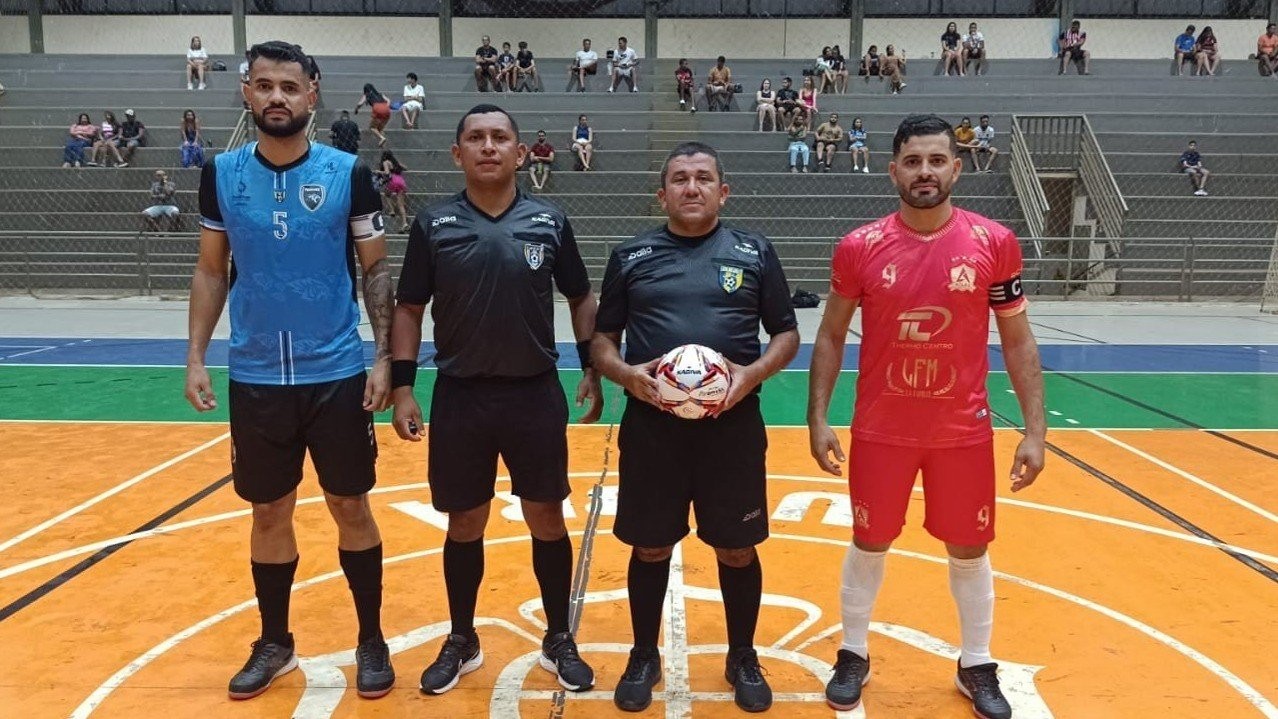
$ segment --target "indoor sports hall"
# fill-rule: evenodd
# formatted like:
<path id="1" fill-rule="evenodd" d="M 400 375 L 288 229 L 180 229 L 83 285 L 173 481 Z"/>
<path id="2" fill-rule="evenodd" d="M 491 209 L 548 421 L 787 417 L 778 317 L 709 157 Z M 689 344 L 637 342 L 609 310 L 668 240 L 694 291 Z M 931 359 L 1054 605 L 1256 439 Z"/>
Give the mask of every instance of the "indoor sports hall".
<path id="1" fill-rule="evenodd" d="M 1017 719 L 1278 718 L 1278 289 L 1277 80 L 1257 74 L 1256 39 L 1278 16 L 1278 0 L 1158 3 L 1135 0 L 620 1 L 608 3 L 353 0 L 0 2 L 0 490 L 0 719 L 320 719 L 358 717 L 717 719 L 742 715 L 723 676 L 723 610 L 712 550 L 691 538 L 676 550 L 661 632 L 664 677 L 647 712 L 626 715 L 611 700 L 631 643 L 626 597 L 627 548 L 614 538 L 621 392 L 608 382 L 602 420 L 568 427 L 572 495 L 564 507 L 576 557 L 570 623 L 599 680 L 590 692 L 567 693 L 537 663 L 545 621 L 518 502 L 500 476 L 476 621 L 487 660 L 447 695 L 423 696 L 416 681 L 450 630 L 440 562 L 448 517 L 432 509 L 424 445 L 401 441 L 378 415 L 378 484 L 369 496 L 385 545 L 383 627 L 397 672 L 396 688 L 376 702 L 355 696 L 353 613 L 332 522 L 309 460 L 295 515 L 300 557 L 290 608 L 301 666 L 252 701 L 230 702 L 225 687 L 259 628 L 248 558 L 251 509 L 233 492 L 226 408 L 198 415 L 184 399 L 188 288 L 196 254 L 199 168 L 181 166 L 182 110 L 199 114 L 207 158 L 253 140 L 235 71 L 245 45 L 279 36 L 303 44 L 324 70 L 313 141 L 329 143 L 329 126 L 370 81 L 391 94 L 414 71 L 429 93 L 417 130 L 391 116 L 386 142 L 406 167 L 408 216 L 462 187 L 448 150 L 459 116 L 478 101 L 509 108 L 526 137 L 544 128 L 561 152 L 542 196 L 568 212 L 597 292 L 609 248 L 665 220 L 655 196 L 662 159 L 678 141 L 697 138 L 720 148 L 731 193 L 723 220 L 765 233 L 776 246 L 792 288 L 828 293 L 830 252 L 843 233 L 893 211 L 898 199 L 886 173 L 893 128 L 909 112 L 991 118 L 1000 152 L 990 173 L 963 172 L 954 203 L 1006 224 L 1020 236 L 1030 320 L 1041 348 L 1049 426 L 1046 470 L 1032 487 L 1012 495 L 1006 475 L 1023 425 L 994 331 L 988 342 L 998 484 L 993 655 Z M 776 699 L 771 716 L 957 719 L 973 712 L 952 681 L 960 644 L 943 546 L 922 529 L 922 487 L 916 487 L 904 533 L 893 547 L 871 627 L 872 679 L 857 710 L 829 709 L 822 694 L 840 639 L 839 571 L 854 523 L 846 478 L 823 474 L 810 454 L 805 419 L 809 362 L 821 307 L 797 309 L 802 346 L 796 359 L 761 390 L 768 430 L 769 540 L 760 546 L 765 594 L 756 643 Z M 789 172 L 785 132 L 758 128 L 753 96 L 763 79 L 804 78 L 821 46 L 840 43 L 853 66 L 846 90 L 821 95 L 819 113 L 865 120 L 871 170 L 853 174 L 846 151 L 828 172 Z M 153 138 L 125 167 L 60 167 L 69 123 L 131 108 Z M 543 70 L 539 92 L 476 92 L 470 49 L 481 37 L 532 44 Z M 643 59 L 637 93 L 610 93 L 604 72 L 569 93 L 563 69 L 585 35 L 605 49 L 626 34 Z M 721 113 L 679 107 L 671 78 L 679 58 L 689 58 L 699 84 L 721 53 L 744 88 Z M 949 20 L 979 22 L 992 50 L 985 73 L 943 77 L 936 40 Z M 1215 76 L 1176 75 L 1171 39 L 1189 24 L 1216 26 L 1223 60 Z M 870 46 L 893 42 L 913 59 L 901 95 L 854 67 Z M 829 418 L 847 448 L 861 335 L 857 315 Z M 173 177 L 180 224 L 151 226 L 140 213 L 157 168 Z M 1057 68 L 1056 31 L 1078 16 L 1091 34 L 1091 65 Z M 181 53 L 195 33 L 229 69 L 209 72 L 206 90 L 186 89 Z M 580 379 L 567 305 L 556 304 L 560 380 L 568 393 Z M 578 172 L 565 145 L 581 113 L 597 132 L 594 168 Z M 1213 173 L 1202 197 L 1176 164 L 1190 138 Z M 207 358 L 219 398 L 226 397 L 227 320 L 223 315 Z M 415 394 L 425 408 L 435 370 L 428 321 Z M 408 239 L 387 222 L 395 274 Z M 359 156 L 371 164 L 382 151 L 366 132 Z"/>

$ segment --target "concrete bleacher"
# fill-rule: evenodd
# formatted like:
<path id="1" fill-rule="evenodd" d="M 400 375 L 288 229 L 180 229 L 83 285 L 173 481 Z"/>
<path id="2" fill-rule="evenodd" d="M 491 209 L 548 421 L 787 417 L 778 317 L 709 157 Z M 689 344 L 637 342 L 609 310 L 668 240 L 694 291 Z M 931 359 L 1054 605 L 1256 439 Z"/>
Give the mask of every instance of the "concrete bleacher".
<path id="1" fill-rule="evenodd" d="M 414 132 L 400 129 L 397 115 L 388 126 L 389 147 L 409 170 L 410 213 L 459 190 L 462 182 L 448 151 L 459 115 L 477 102 L 496 102 L 514 113 L 528 142 L 537 128 L 547 130 L 561 154 L 544 196 L 569 211 L 593 277 L 598 281 L 608 247 L 663 220 L 654 198 L 658 168 L 669 149 L 682 140 L 699 139 L 720 147 L 733 191 L 724 216 L 773 237 L 792 279 L 819 290 L 828 275 L 828 256 L 834 240 L 849 229 L 893 210 L 898 199 L 885 174 L 893 129 L 906 113 L 935 111 L 953 120 L 989 114 L 1001 135 L 996 145 L 1005 150 L 1011 114 L 1087 113 L 1130 207 L 1124 234 L 1132 237 L 1273 238 L 1278 216 L 1278 184 L 1271 179 L 1278 157 L 1278 134 L 1271 132 L 1276 100 L 1273 81 L 1256 77 L 1252 64 L 1231 62 L 1217 78 L 1168 77 L 1165 61 L 1094 61 L 1092 77 L 1056 76 L 1054 61 L 994 61 L 983 78 L 938 78 L 926 60 L 912 64 L 905 94 L 891 97 L 878 79 L 851 78 L 848 94 L 821 96 L 819 110 L 839 112 L 845 127 L 858 115 L 869 131 L 873 173 L 852 175 L 845 152 L 831 174 L 789 175 L 783 133 L 754 131 L 753 94 L 762 78 L 801 77 L 802 62 L 778 60 L 729 61 L 745 91 L 734 99 L 735 113 L 680 112 L 670 84 L 675 60 L 658 59 L 644 64 L 640 93 L 605 94 L 606 80 L 596 77 L 587 93 L 563 93 L 566 59 L 538 58 L 547 92 L 531 94 L 481 94 L 474 92 L 470 58 L 319 58 L 324 77 L 318 119 L 321 142 L 338 110 L 353 107 L 365 81 L 396 97 L 407 71 L 417 72 L 428 93 L 427 109 Z M 210 156 L 223 148 L 241 112 L 236 73 L 210 73 L 208 91 L 185 91 L 180 59 L 151 56 L 74 57 L 50 55 L 0 55 L 0 80 L 9 90 L 0 102 L 0 227 L 5 234 L 56 232 L 138 233 L 153 168 L 172 168 L 190 237 L 166 238 L 163 266 L 174 288 L 182 286 L 193 258 L 198 170 L 178 170 L 178 125 L 183 109 L 193 108 L 201 118 Z M 98 121 L 104 108 L 121 115 L 129 106 L 148 127 L 151 143 L 136 153 L 130 169 L 59 169 L 66 128 L 82 110 Z M 955 192 L 963 206 L 1026 231 L 1004 155 L 993 175 L 965 175 Z M 1190 198 L 1188 181 L 1176 172 L 1176 157 L 1190 138 L 1197 139 L 1213 177 L 1208 198 Z M 579 113 L 586 113 L 597 133 L 595 172 L 575 174 L 566 144 Z M 361 156 L 371 164 L 379 154 L 366 131 Z M 700 82 L 713 61 L 692 60 Z M 392 252 L 402 252 L 403 236 L 393 238 Z M 354 118 L 366 127 L 366 113 Z"/>

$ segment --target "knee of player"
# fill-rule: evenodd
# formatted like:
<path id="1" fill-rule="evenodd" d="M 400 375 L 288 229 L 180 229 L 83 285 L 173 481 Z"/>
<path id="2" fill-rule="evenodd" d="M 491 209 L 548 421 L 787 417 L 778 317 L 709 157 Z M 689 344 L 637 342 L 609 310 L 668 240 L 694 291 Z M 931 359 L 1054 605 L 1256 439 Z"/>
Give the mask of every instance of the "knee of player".
<path id="1" fill-rule="evenodd" d="M 530 531 L 533 537 L 541 541 L 556 541 L 567 535 L 567 530 L 564 518 L 562 502 L 541 502 L 521 500 L 521 509 Z"/>
<path id="2" fill-rule="evenodd" d="M 373 521 L 370 507 L 368 502 L 367 495 L 363 494 L 355 496 L 340 496 L 325 493 L 325 499 L 330 511 L 335 520 L 341 525 L 362 525 Z"/>
<path id="3" fill-rule="evenodd" d="M 491 502 L 487 502 L 477 507 L 471 509 L 449 512 L 448 517 L 448 537 L 456 542 L 472 542 L 483 538 L 489 514 Z"/>
<path id="4" fill-rule="evenodd" d="M 254 528 L 261 532 L 270 532 L 285 527 L 291 527 L 296 497 L 294 492 L 273 502 L 253 504 L 252 512 Z"/>
<path id="5" fill-rule="evenodd" d="M 651 548 L 643 547 L 633 547 L 633 554 L 640 562 L 651 563 L 663 562 L 670 558 L 673 552 L 673 546 Z"/>
<path id="6" fill-rule="evenodd" d="M 986 555 L 988 544 L 966 545 L 961 545 L 946 542 L 947 554 L 951 557 L 957 559 L 976 559 Z"/>
<path id="7" fill-rule="evenodd" d="M 754 547 L 731 549 L 715 548 L 716 556 L 719 562 L 730 567 L 739 568 L 747 566 L 754 562 L 757 556 L 756 551 Z"/>

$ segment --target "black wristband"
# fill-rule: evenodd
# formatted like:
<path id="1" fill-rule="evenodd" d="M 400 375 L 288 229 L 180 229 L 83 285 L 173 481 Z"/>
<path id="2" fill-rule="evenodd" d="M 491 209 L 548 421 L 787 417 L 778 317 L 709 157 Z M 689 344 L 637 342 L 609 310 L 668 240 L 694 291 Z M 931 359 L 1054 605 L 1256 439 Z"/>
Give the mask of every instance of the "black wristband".
<path id="1" fill-rule="evenodd" d="M 417 363 L 413 360 L 392 360 L 391 365 L 391 388 L 394 389 L 404 386 L 413 386 L 415 383 L 417 368 Z"/>
<path id="2" fill-rule="evenodd" d="M 584 370 L 592 367 L 590 355 L 590 350 L 591 340 L 584 340 L 576 343 L 577 351 L 582 369 Z"/>

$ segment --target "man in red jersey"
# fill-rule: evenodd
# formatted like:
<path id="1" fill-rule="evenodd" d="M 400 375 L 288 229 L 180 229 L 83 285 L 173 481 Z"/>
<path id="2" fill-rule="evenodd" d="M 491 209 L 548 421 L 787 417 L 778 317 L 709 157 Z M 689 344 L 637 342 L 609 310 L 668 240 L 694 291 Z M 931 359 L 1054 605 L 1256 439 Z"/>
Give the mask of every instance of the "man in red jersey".
<path id="1" fill-rule="evenodd" d="M 1000 690 L 990 651 L 994 594 L 987 544 L 994 539 L 995 481 L 992 428 L 986 388 L 989 311 L 994 310 L 1006 365 L 1024 417 L 1026 432 L 1014 455 L 1011 474 L 1013 492 L 1031 485 L 1043 467 L 1045 435 L 1042 377 L 1037 347 L 1029 325 L 1021 283 L 1022 260 L 1015 234 L 997 223 L 951 205 L 950 193 L 962 170 L 952 126 L 935 115 L 911 115 L 896 130 L 889 174 L 902 200 L 898 212 L 846 235 L 834 251 L 830 297 L 815 343 L 811 367 L 808 418 L 812 453 L 823 470 L 839 476 L 845 457 L 827 418 L 830 397 L 841 367 L 846 334 L 857 305 L 863 307 L 863 333 L 850 454 L 849 479 L 854 519 L 854 535 L 843 565 L 841 595 L 844 636 L 826 693 L 828 704 L 844 711 L 856 707 L 869 676 L 868 627 L 888 548 L 901 531 L 916 474 L 923 471 L 926 531 L 947 544 L 950 586 L 959 611 L 962 646 L 956 683 L 981 718 L 1009 719 L 1013 712 Z"/>

